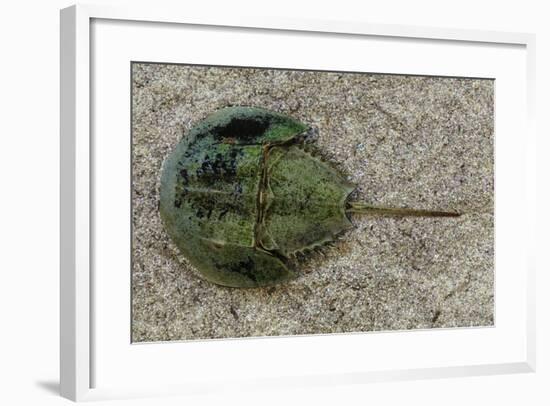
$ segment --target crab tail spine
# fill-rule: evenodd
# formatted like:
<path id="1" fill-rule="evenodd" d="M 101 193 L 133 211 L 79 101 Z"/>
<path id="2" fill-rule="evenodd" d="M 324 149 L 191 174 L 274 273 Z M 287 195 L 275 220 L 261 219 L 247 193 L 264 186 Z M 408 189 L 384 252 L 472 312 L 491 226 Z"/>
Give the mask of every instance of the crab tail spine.
<path id="1" fill-rule="evenodd" d="M 460 216 L 460 213 L 454 212 L 427 210 L 400 208 L 394 208 L 378 207 L 359 202 L 349 202 L 348 205 L 347 212 L 360 214 L 381 216 L 414 217 L 456 217 Z"/>

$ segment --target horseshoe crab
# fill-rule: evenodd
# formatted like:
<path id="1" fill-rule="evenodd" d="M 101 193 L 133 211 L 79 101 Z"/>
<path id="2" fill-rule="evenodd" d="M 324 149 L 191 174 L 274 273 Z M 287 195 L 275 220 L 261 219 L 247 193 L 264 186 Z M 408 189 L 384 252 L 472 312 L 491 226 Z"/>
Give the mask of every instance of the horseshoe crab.
<path id="1" fill-rule="evenodd" d="M 352 227 L 350 213 L 404 216 L 429 216 L 454 217 L 459 213 L 415 209 L 374 207 L 364 203 L 351 201 L 350 195 L 355 188 L 338 170 L 305 148 L 312 133 L 308 126 L 288 116 L 260 108 L 246 107 L 228 107 L 213 113 L 191 130 L 165 161 L 161 177 L 160 194 L 160 214 L 166 229 L 176 246 L 205 279 L 216 284 L 233 287 L 256 287 L 273 285 L 287 281 L 299 275 L 289 261 L 293 256 L 319 247 L 334 240 L 337 235 Z"/>

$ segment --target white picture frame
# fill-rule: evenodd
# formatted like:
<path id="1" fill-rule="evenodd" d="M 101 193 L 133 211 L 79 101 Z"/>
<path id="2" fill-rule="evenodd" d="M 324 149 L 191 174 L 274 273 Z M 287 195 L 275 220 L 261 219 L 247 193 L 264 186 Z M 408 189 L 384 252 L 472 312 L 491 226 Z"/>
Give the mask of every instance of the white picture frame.
<path id="1" fill-rule="evenodd" d="M 91 120 L 91 98 L 94 92 L 91 71 L 94 44 L 91 37 L 93 21 L 115 21 L 130 24 L 149 23 L 165 23 L 217 28 L 245 28 L 249 31 L 260 30 L 283 31 L 289 35 L 307 32 L 322 36 L 340 35 L 367 36 L 371 38 L 400 38 L 423 41 L 437 41 L 441 44 L 459 44 L 467 47 L 476 44 L 519 46 L 525 53 L 525 119 L 521 123 L 524 167 L 521 173 L 524 184 L 524 203 L 529 209 L 525 240 L 525 262 L 518 271 L 525 279 L 524 301 L 520 320 L 524 321 L 522 330 L 517 332 L 522 338 L 521 358 L 505 359 L 490 362 L 441 365 L 437 367 L 416 366 L 383 370 L 306 374 L 300 377 L 280 375 L 276 378 L 266 378 L 247 384 L 236 382 L 240 387 L 285 385 L 289 386 L 368 382 L 372 381 L 478 375 L 535 371 L 535 301 L 534 236 L 535 176 L 534 88 L 535 84 L 534 61 L 535 36 L 531 34 L 481 31 L 329 21 L 312 21 L 274 18 L 230 19 L 222 16 L 200 17 L 186 16 L 184 7 L 172 10 L 158 10 L 154 8 L 113 8 L 102 6 L 77 5 L 61 10 L 61 247 L 60 348 L 61 352 L 60 379 L 62 396 L 76 400 L 172 393 L 181 394 L 212 390 L 212 386 L 203 381 L 173 383 L 145 388 L 128 386 L 112 387 L 96 387 L 93 371 L 97 355 L 93 335 L 97 320 L 93 313 L 93 292 L 97 287 L 92 273 L 94 245 L 91 235 L 94 229 L 93 202 L 94 197 Z M 256 345 L 254 340 L 241 340 L 237 345 L 244 348 Z M 272 341 L 263 341 L 262 346 L 271 345 Z"/>

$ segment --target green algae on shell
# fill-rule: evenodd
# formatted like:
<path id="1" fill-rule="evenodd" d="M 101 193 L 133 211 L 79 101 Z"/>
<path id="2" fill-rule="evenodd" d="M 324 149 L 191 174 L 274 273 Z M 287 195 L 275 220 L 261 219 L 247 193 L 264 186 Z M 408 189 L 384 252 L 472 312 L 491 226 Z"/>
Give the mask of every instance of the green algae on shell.
<path id="1" fill-rule="evenodd" d="M 298 275 L 289 260 L 293 256 L 334 240 L 337 235 L 352 227 L 349 212 L 386 215 L 439 216 L 457 216 L 457 213 L 408 209 L 377 208 L 358 202 L 349 202 L 349 196 L 355 188 L 335 167 L 304 150 L 304 140 L 309 128 L 304 124 L 288 116 L 260 108 L 246 107 L 230 107 L 216 111 L 192 129 L 165 161 L 161 178 L 160 213 L 168 233 L 180 251 L 206 280 L 221 285 L 235 287 L 253 287 L 273 285 L 287 281 Z"/>

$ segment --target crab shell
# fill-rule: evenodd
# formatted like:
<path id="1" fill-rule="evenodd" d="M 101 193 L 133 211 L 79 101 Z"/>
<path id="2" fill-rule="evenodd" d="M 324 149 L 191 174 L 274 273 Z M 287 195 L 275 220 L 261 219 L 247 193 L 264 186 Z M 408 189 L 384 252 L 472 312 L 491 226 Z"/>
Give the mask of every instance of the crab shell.
<path id="1" fill-rule="evenodd" d="M 337 170 L 303 149 L 303 134 L 308 129 L 306 125 L 287 116 L 259 108 L 231 107 L 217 111 L 192 129 L 165 161 L 161 178 L 160 197 L 160 214 L 168 233 L 180 251 L 206 280 L 221 285 L 235 287 L 253 287 L 273 285 L 294 278 L 298 274 L 289 265 L 289 259 L 296 254 L 332 241 L 336 235 L 352 226 L 345 212 L 346 200 L 354 188 Z"/>

